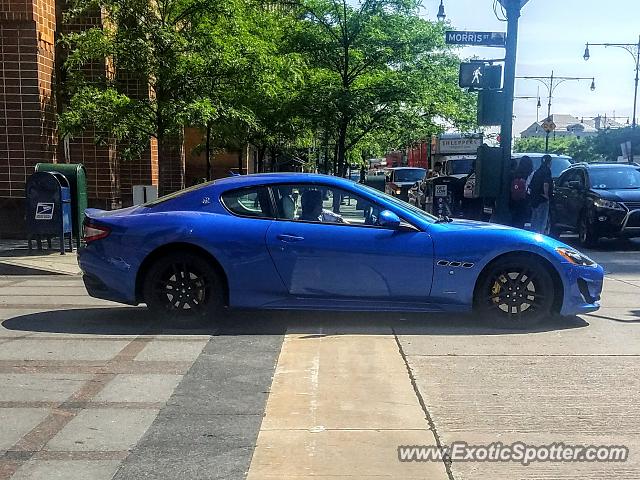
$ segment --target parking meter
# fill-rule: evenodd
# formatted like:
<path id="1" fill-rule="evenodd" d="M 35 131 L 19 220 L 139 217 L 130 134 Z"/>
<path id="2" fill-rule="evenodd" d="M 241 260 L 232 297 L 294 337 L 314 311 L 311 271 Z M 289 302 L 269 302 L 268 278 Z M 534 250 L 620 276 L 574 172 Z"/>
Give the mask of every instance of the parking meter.
<path id="1" fill-rule="evenodd" d="M 432 208 L 432 214 L 438 217 L 450 217 L 454 216 L 454 197 L 455 193 L 454 190 L 456 179 L 452 177 L 436 177 L 431 180 L 431 192 L 432 198 L 431 202 Z"/>

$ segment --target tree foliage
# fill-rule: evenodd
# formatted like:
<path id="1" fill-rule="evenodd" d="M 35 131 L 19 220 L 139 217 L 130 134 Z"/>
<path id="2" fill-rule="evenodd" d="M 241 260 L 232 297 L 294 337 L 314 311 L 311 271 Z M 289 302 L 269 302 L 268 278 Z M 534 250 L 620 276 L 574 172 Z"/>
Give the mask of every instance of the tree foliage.
<path id="1" fill-rule="evenodd" d="M 414 126 L 413 136 L 433 132 L 436 118 L 467 126 L 472 122 L 473 101 L 457 87 L 457 68 L 460 61 L 448 52 L 444 43 L 444 26 L 421 19 L 418 14 L 419 0 L 364 0 L 357 2 L 345 0 L 301 0 L 288 2 L 294 7 L 298 20 L 290 41 L 292 49 L 306 57 L 310 68 L 307 88 L 312 114 L 318 123 L 332 128 L 337 144 L 338 171 L 344 175 L 345 159 L 349 152 L 364 141 L 378 142 L 385 138 L 406 136 L 405 120 Z"/>
<path id="2" fill-rule="evenodd" d="M 418 14 L 419 0 L 280 0 L 265 3 L 259 0 L 72 0 L 65 19 L 70 20 L 96 8 L 103 12 L 103 25 L 64 35 L 61 41 L 66 50 L 67 102 L 60 119 L 62 134 L 73 135 L 91 128 L 98 140 L 115 139 L 123 157 L 136 157 L 149 146 L 149 137 L 158 139 L 161 185 L 165 150 L 162 146 L 177 142 L 185 126 L 207 127 L 214 144 L 221 147 L 238 147 L 249 142 L 258 147 L 261 157 L 314 151 L 322 152 L 326 163 L 332 153 L 339 173 L 344 174 L 347 162 L 368 154 L 402 146 L 441 131 L 446 125 L 470 128 L 474 124 L 475 98 L 457 87 L 458 58 L 444 45 L 444 25 L 423 20 Z M 107 69 L 90 68 L 94 64 L 109 65 Z"/>
<path id="3" fill-rule="evenodd" d="M 640 155 L 640 130 L 629 127 L 621 129 L 607 129 L 600 131 L 597 135 L 580 138 L 574 136 L 556 137 L 551 136 L 549 140 L 549 153 L 571 156 L 575 161 L 616 161 L 622 153 L 621 144 L 627 141 L 631 141 L 634 155 Z M 514 145 L 515 152 L 545 152 L 545 137 L 540 137 L 518 138 Z"/>

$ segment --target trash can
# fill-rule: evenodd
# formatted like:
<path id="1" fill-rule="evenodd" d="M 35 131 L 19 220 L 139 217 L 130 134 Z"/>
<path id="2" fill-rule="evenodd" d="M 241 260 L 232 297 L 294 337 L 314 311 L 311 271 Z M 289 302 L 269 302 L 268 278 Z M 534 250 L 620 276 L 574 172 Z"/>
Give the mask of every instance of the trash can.
<path id="1" fill-rule="evenodd" d="M 42 236 L 46 238 L 49 244 L 52 236 L 58 236 L 60 240 L 60 253 L 65 254 L 65 242 L 68 234 L 70 251 L 73 251 L 71 204 L 71 195 L 68 181 L 62 173 L 52 172 L 36 172 L 28 178 L 25 186 L 26 208 L 26 223 L 28 234 L 29 250 L 32 250 L 32 240 L 36 237 L 38 249 L 42 249 Z"/>
<path id="2" fill-rule="evenodd" d="M 47 163 L 37 163 L 35 169 L 36 172 L 58 172 L 63 174 L 69 182 L 71 193 L 72 219 L 73 233 L 75 235 L 77 248 L 79 248 L 83 233 L 82 231 L 84 218 L 88 200 L 87 187 L 87 180 L 85 167 L 81 164 L 69 164 L 63 163 L 59 164 Z"/>

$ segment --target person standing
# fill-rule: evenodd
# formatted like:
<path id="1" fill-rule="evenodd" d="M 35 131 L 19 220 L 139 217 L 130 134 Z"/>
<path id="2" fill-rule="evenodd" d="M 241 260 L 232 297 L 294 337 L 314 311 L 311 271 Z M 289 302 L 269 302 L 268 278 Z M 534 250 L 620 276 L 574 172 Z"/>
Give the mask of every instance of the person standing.
<path id="1" fill-rule="evenodd" d="M 533 162 L 529 156 L 523 156 L 520 160 L 514 172 L 511 184 L 510 201 L 510 206 L 512 217 L 512 226 L 518 228 L 523 229 L 530 216 L 530 210 L 529 201 L 527 193 L 527 181 L 533 170 Z"/>
<path id="2" fill-rule="evenodd" d="M 545 233 L 549 217 L 549 211 L 550 201 L 553 195 L 553 181 L 551 171 L 551 166 L 552 158 L 548 155 L 543 155 L 541 165 L 534 174 L 529 185 L 529 200 L 532 208 L 531 219 L 531 227 L 533 231 L 541 234 Z"/>

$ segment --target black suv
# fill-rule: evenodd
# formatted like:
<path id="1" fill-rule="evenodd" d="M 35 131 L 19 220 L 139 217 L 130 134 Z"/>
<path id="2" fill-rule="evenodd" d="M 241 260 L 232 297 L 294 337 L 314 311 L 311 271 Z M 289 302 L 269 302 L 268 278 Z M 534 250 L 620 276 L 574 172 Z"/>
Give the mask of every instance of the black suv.
<path id="1" fill-rule="evenodd" d="M 592 246 L 602 237 L 640 237 L 640 166 L 634 164 L 598 163 L 582 163 L 573 165 L 562 174 L 556 182 L 552 210 L 552 232 L 557 235 L 562 231 L 569 230 L 578 232 L 580 242 L 585 246 Z"/>

